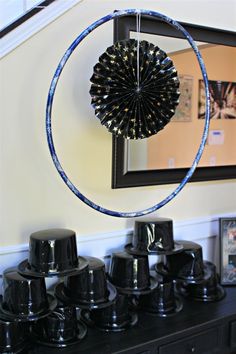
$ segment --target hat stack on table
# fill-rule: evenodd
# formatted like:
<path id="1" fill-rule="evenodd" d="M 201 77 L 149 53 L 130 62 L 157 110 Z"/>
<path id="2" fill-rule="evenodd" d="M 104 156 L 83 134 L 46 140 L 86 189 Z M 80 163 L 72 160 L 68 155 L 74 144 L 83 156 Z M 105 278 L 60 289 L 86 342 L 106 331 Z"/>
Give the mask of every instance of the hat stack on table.
<path id="1" fill-rule="evenodd" d="M 76 235 L 74 231 L 66 229 L 52 229 L 39 231 L 31 234 L 29 244 L 29 258 L 21 262 L 17 267 L 6 269 L 3 274 L 3 291 L 0 297 L 0 352 L 13 354 L 24 353 L 34 344 L 56 348 L 63 348 L 80 343 L 85 337 L 87 333 L 87 325 L 108 332 L 118 332 L 127 330 L 138 323 L 138 310 L 161 317 L 175 316 L 183 307 L 181 295 L 191 300 L 206 302 L 221 300 L 225 295 L 225 291 L 220 285 L 215 265 L 207 261 L 203 261 L 202 248 L 199 244 L 188 241 L 174 241 L 172 219 L 158 218 L 154 220 L 136 221 L 133 234 L 132 243 L 125 246 L 123 252 L 113 252 L 108 273 L 102 260 L 94 257 L 78 257 L 77 250 Z M 45 278 L 56 277 L 64 280 L 58 280 L 53 292 L 47 292 Z M 163 256 L 164 262 L 155 264 L 155 271 L 149 269 L 149 255 Z"/>
<path id="2" fill-rule="evenodd" d="M 136 258 L 148 260 L 148 256 L 155 255 L 160 256 L 160 255 L 164 256 L 177 254 L 183 249 L 183 245 L 179 242 L 174 242 L 173 231 L 173 221 L 168 218 L 157 218 L 154 220 L 148 220 L 136 221 L 133 234 L 132 243 L 125 246 L 126 252 Z M 157 285 L 148 293 L 140 293 L 138 299 L 138 308 L 143 311 L 154 314 L 161 317 L 171 316 L 179 312 L 182 308 L 182 302 L 180 297 L 176 294 L 173 279 L 166 274 L 158 274 L 154 271 L 150 271 L 150 275 Z"/>
<path id="3" fill-rule="evenodd" d="M 209 302 L 221 300 L 225 295 L 225 292 L 223 288 L 219 283 L 219 277 L 216 270 L 216 266 L 212 262 L 204 261 L 202 253 L 202 247 L 197 243 L 189 241 L 182 241 L 183 249 L 181 253 L 174 255 L 170 255 L 166 256 L 166 264 L 157 264 L 155 268 L 158 274 L 169 276 L 176 281 L 177 288 L 180 293 L 186 297 L 196 301 Z"/>
<path id="4" fill-rule="evenodd" d="M 77 276 L 68 277 L 63 284 L 59 284 L 56 288 L 55 293 L 58 298 L 62 301 L 69 302 L 73 302 L 80 310 L 80 317 L 88 326 L 97 328 L 103 331 L 114 332 L 123 330 L 128 328 L 130 324 L 130 315 L 127 313 L 126 300 L 120 297 L 115 286 L 110 282 L 105 271 L 105 265 L 103 261 L 94 257 L 85 257 L 88 261 L 88 267 L 86 271 Z"/>
<path id="5" fill-rule="evenodd" d="M 222 300 L 225 295 L 225 291 L 219 283 L 219 277 L 214 264 L 203 260 L 202 248 L 199 244 L 188 241 L 175 241 L 173 234 L 173 221 L 168 218 L 157 218 L 154 220 L 146 220 L 136 221 L 132 239 L 132 243 L 125 246 L 125 252 L 137 259 L 146 258 L 151 255 L 163 256 L 163 262 L 155 264 L 155 271 L 150 271 L 150 279 L 155 279 L 157 285 L 148 293 L 140 293 L 136 300 L 138 309 L 162 317 L 172 316 L 178 313 L 183 307 L 183 302 L 180 295 L 192 300 L 206 302 Z M 113 261 L 111 264 L 113 268 Z"/>
<path id="6" fill-rule="evenodd" d="M 63 277 L 80 273 L 88 267 L 88 263 L 86 259 L 77 255 L 76 236 L 74 231 L 66 229 L 51 229 L 36 232 L 31 234 L 29 244 L 29 258 L 20 263 L 17 267 L 5 270 L 3 274 L 3 292 L 0 298 L 0 352 L 13 353 L 25 353 L 30 344 L 28 339 L 29 329 L 32 330 L 31 337 L 37 342 L 43 345 L 58 347 L 63 347 L 78 342 L 85 337 L 87 330 L 85 325 L 76 319 L 76 309 L 72 304 L 70 307 L 58 302 L 54 294 L 47 292 L 45 278 L 50 277 Z M 68 328 L 73 328 L 72 334 L 68 335 Z"/>

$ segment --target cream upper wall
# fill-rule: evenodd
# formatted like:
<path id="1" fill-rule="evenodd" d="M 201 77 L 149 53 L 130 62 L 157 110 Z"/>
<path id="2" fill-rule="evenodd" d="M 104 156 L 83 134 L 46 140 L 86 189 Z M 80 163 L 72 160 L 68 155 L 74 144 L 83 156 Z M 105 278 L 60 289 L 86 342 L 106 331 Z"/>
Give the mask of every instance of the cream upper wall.
<path id="1" fill-rule="evenodd" d="M 108 1 L 84 0 L 65 14 L 3 58 L 1 62 L 1 172 L 0 176 L 1 198 L 1 237 L 0 246 L 4 246 L 26 242 L 30 233 L 39 229 L 51 227 L 68 227 L 76 230 L 78 234 L 92 234 L 120 230 L 133 225 L 134 220 L 114 218 L 98 213 L 79 201 L 65 185 L 59 176 L 50 158 L 45 135 L 45 109 L 48 90 L 51 79 L 58 63 L 67 48 L 80 32 L 98 18 L 116 9 L 138 7 L 156 10 L 181 21 L 235 30 L 235 1 L 181 1 Z M 112 42 L 112 23 L 107 23 L 88 36 L 73 54 L 66 66 L 58 85 L 53 113 L 53 123 L 56 147 L 61 160 L 69 176 L 82 192 L 95 201 L 111 209 L 131 211 L 145 208 L 156 203 L 167 196 L 176 186 L 172 185 L 118 190 L 111 190 L 111 136 L 98 122 L 90 105 L 89 88 L 89 79 L 92 73 L 92 69 L 99 56 Z M 207 182 L 190 184 L 171 202 L 157 212 L 156 215 L 170 217 L 176 220 L 180 220 L 216 214 L 236 212 L 236 180 L 230 181 Z"/>

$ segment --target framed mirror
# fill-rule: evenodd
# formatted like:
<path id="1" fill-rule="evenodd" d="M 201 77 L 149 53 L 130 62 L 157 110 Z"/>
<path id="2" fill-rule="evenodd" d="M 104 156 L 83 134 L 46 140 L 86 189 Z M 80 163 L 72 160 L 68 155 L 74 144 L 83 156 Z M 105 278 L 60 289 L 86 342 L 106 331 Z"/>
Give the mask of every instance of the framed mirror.
<path id="1" fill-rule="evenodd" d="M 119 188 L 178 183 L 182 180 L 191 165 L 199 146 L 203 130 L 205 113 L 205 101 L 203 85 L 200 69 L 192 49 L 181 33 L 171 26 L 159 20 L 142 16 L 140 39 L 149 41 L 164 50 L 172 60 L 177 69 L 180 80 L 180 101 L 174 116 L 166 127 L 155 135 L 146 139 L 138 140 L 129 140 L 113 136 L 112 149 L 112 188 Z M 236 178 L 236 146 L 235 142 L 236 126 L 236 33 L 229 31 L 199 26 L 185 23 L 180 23 L 190 33 L 200 50 L 207 70 L 211 97 L 211 119 L 209 135 L 206 146 L 199 164 L 190 182 Z M 129 16 L 117 19 L 114 23 L 114 42 L 130 38 L 136 38 L 136 16 Z"/>

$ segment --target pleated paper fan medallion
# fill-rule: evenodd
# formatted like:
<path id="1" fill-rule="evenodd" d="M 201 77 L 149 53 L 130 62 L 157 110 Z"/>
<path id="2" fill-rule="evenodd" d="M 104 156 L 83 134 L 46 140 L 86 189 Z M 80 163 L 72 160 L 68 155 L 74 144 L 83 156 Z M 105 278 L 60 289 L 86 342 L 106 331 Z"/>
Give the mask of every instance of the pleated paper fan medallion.
<path id="1" fill-rule="evenodd" d="M 176 70 L 172 61 L 163 50 L 149 42 L 143 41 L 138 42 L 134 39 L 130 39 L 117 42 L 111 46 L 100 56 L 99 61 L 94 68 L 94 72 L 90 80 L 92 83 L 90 91 L 92 99 L 92 106 L 94 107 L 96 116 L 107 129 L 116 136 L 121 136 L 128 139 L 141 139 L 146 138 L 155 134 L 162 129 L 171 119 L 179 102 L 179 81 Z M 136 64 L 138 59 L 139 65 Z"/>

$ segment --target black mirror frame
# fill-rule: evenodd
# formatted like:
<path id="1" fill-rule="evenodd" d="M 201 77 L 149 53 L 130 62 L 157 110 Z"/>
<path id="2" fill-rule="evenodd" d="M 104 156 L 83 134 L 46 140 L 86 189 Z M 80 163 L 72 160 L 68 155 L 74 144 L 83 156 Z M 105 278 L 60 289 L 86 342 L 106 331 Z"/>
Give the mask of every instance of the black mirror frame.
<path id="1" fill-rule="evenodd" d="M 127 148 L 127 140 L 123 138 L 113 136 L 112 141 L 112 189 L 121 188 L 134 187 L 155 185 L 179 183 L 187 173 L 188 168 L 165 169 L 159 170 L 142 170 L 128 171 L 125 155 Z M 236 32 L 229 31 L 179 22 L 191 35 L 194 40 L 230 46 L 236 46 Z M 236 165 L 229 165 L 225 166 L 197 167 L 190 181 L 194 182 L 215 180 L 232 179 L 236 178 Z M 141 23 L 141 32 L 179 38 L 184 38 L 182 34 L 168 24 L 148 16 L 143 16 Z M 119 40 L 128 39 L 131 31 L 136 31 L 136 16 L 127 16 L 114 20 L 114 43 Z"/>

